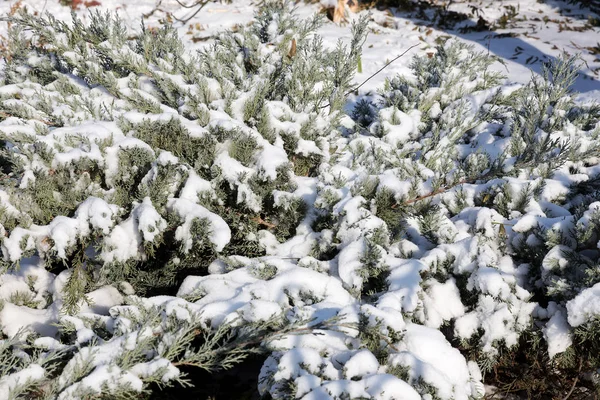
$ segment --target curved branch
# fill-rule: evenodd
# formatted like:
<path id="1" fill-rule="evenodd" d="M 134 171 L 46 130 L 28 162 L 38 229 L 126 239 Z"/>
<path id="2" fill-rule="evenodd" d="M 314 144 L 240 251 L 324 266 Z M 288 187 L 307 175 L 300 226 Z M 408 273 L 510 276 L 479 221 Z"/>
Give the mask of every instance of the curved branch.
<path id="1" fill-rule="evenodd" d="M 567 394 L 563 399 L 564 400 L 566 400 L 571 396 L 575 389 L 579 379 L 579 376 L 581 372 L 583 364 L 583 358 L 581 358 L 579 364 L 578 372 L 577 375 L 574 380 L 570 390 Z"/>
<path id="2" fill-rule="evenodd" d="M 420 43 L 416 43 L 418 44 L 414 44 L 407 49 L 402 53 L 387 63 L 377 71 L 370 76 L 357 86 L 357 87 L 350 90 L 344 94 L 344 97 L 348 96 L 351 93 L 357 90 L 365 84 L 370 80 L 381 72 L 391 64 L 397 60 L 402 57 L 412 49 L 420 45 Z M 322 109 L 328 107 L 332 104 L 330 103 L 327 104 L 318 108 Z"/>

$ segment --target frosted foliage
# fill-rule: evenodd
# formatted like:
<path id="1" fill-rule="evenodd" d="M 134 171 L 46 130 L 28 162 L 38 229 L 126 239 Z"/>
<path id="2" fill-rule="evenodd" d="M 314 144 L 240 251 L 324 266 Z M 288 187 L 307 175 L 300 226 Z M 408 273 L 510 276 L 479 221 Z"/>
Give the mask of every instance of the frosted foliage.
<path id="1" fill-rule="evenodd" d="M 261 371 L 261 378 L 273 379 L 274 383 L 270 386 L 268 391 L 274 399 L 288 398 L 285 394 L 286 383 L 292 383 L 295 388 L 294 398 L 311 399 L 354 397 L 363 397 L 375 399 L 390 399 L 400 396 L 407 399 L 420 399 L 419 394 L 406 382 L 393 375 L 384 373 L 373 355 L 367 350 L 357 351 L 346 351 L 339 353 L 332 357 L 323 357 L 315 350 L 307 348 L 305 349 L 294 349 L 284 353 L 276 353 L 265 362 Z M 260 390 L 264 392 L 267 387 L 259 385 Z"/>
<path id="2" fill-rule="evenodd" d="M 96 13 L 70 23 L 20 12 L 11 17 L 11 31 L 0 78 L 0 130 L 2 134 L 0 205 L 1 258 L 0 263 L 0 398 L 140 398 L 152 387 L 185 384 L 184 370 L 195 367 L 211 372 L 233 367 L 252 353 L 266 356 L 257 378 L 259 394 L 278 399 L 481 399 L 486 393 L 483 379 L 518 361 L 525 350 L 555 368 L 580 360 L 582 376 L 593 376 L 592 366 L 597 360 L 597 324 L 600 317 L 599 255 L 600 227 L 599 107 L 576 103 L 569 86 L 576 73 L 573 59 L 559 58 L 528 84 L 507 84 L 494 65 L 495 59 L 457 40 L 421 51 L 396 75 L 388 75 L 378 91 L 354 93 L 354 71 L 361 61 L 361 47 L 374 22 L 359 14 L 336 47 L 315 33 L 325 21 L 317 17 L 302 19 L 288 9 L 292 5 L 266 2 L 252 21 L 217 35 L 199 52 L 189 52 L 173 27 L 131 30 L 115 15 Z"/>

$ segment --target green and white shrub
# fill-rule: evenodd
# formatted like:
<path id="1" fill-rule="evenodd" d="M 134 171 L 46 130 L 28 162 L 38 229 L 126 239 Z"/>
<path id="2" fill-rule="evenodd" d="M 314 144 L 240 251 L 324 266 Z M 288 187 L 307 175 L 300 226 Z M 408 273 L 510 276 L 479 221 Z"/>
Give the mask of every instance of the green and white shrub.
<path id="1" fill-rule="evenodd" d="M 220 35 L 212 46 L 197 54 L 188 53 L 172 28 L 145 29 L 134 38 L 115 15 L 93 13 L 87 26 L 76 18 L 70 23 L 23 13 L 10 18 L 11 28 L 0 90 L 2 269 L 0 280 L 1 390 L 9 398 L 137 398 L 169 384 L 188 384 L 180 366 L 195 366 L 210 371 L 231 367 L 253 352 L 268 356 L 257 376 L 260 394 L 274 398 L 410 398 L 481 399 L 485 374 L 530 338 L 548 365 L 575 365 L 592 375 L 598 364 L 600 306 L 598 168 L 600 107 L 576 104 L 569 88 L 576 75 L 575 59 L 559 59 L 527 85 L 504 85 L 502 75 L 489 69 L 496 60 L 455 41 L 438 47 L 432 57 L 416 56 L 411 63 L 412 75 L 390 77 L 377 95 L 360 97 L 349 116 L 342 112 L 367 30 L 366 17 L 353 23 L 351 42 L 326 50 L 315 31 L 322 22 L 318 16 L 301 22 L 286 4 L 265 4 L 251 25 Z"/>

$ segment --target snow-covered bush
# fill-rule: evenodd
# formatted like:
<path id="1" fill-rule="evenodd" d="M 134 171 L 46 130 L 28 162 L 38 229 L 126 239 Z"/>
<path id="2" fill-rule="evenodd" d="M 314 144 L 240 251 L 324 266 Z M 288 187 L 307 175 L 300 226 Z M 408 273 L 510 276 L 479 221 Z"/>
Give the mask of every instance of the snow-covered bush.
<path id="1" fill-rule="evenodd" d="M 223 34 L 210 50 L 196 55 L 186 53 L 171 27 L 155 31 L 145 30 L 132 40 L 119 19 L 109 14 L 92 14 L 89 27 L 76 19 L 69 25 L 50 17 L 39 18 L 23 13 L 13 19 L 14 52 L 7 56 L 2 92 L 4 153 L 3 234 L 2 252 L 8 267 L 27 256 L 39 257 L 49 269 L 60 270 L 63 264 L 75 271 L 68 283 L 69 298 L 76 298 L 90 285 L 129 281 L 139 293 L 159 293 L 177 284 L 188 271 L 202 272 L 215 258 L 236 254 L 255 257 L 263 253 L 259 230 L 271 227 L 277 239 L 284 240 L 295 234 L 296 225 L 303 219 L 307 209 L 294 177 L 315 174 L 320 162 L 329 157 L 331 136 L 335 137 L 344 93 L 348 90 L 365 29 L 364 21 L 355 25 L 352 44 L 325 51 L 320 38 L 311 34 L 321 23 L 318 17 L 302 22 L 272 6 L 264 9 L 255 24 L 236 33 Z"/>
<path id="2" fill-rule="evenodd" d="M 455 43 L 439 48 L 433 57 L 417 57 L 412 61 L 413 76 L 389 78 L 377 98 L 361 100 L 355 108 L 347 146 L 337 163 L 322 167 L 321 188 L 317 203 L 326 215 L 340 215 L 331 235 L 338 247 L 347 246 L 340 254 L 340 277 L 349 289 L 375 300 L 376 306 L 401 310 L 405 318 L 443 331 L 486 371 L 505 362 L 505 354 L 520 348 L 523 340 L 545 340 L 548 346 L 537 353 L 565 367 L 593 370 L 599 361 L 593 349 L 598 347 L 597 320 L 599 311 L 590 297 L 599 279 L 598 270 L 597 193 L 600 107 L 575 105 L 570 88 L 577 74 L 575 59 L 559 59 L 545 67 L 542 75 L 524 86 L 513 85 L 497 87 L 502 77 L 488 69 L 493 60 L 476 53 L 466 45 Z M 347 250 L 357 254 L 347 259 L 360 260 L 350 264 L 343 255 Z"/>
<path id="3" fill-rule="evenodd" d="M 264 5 L 251 25 L 223 34 L 205 51 L 190 55 L 170 27 L 131 34 L 113 14 L 91 13 L 88 26 L 76 18 L 70 23 L 23 13 L 13 17 L 0 90 L 2 274 L 0 278 L 0 328 L 1 392 L 12 398 L 138 397 L 151 389 L 186 381 L 180 366 L 195 366 L 211 371 L 230 367 L 251 353 L 264 352 L 268 358 L 257 375 L 259 392 L 273 398 L 473 399 L 482 397 L 484 376 L 492 367 L 502 368 L 525 351 L 545 365 L 593 373 L 598 363 L 600 307 L 599 239 L 600 235 L 599 107 L 576 105 L 569 88 L 576 74 L 574 60 L 559 59 L 528 85 L 502 85 L 503 77 L 489 68 L 496 60 L 454 41 L 412 61 L 413 75 L 390 77 L 377 95 L 360 97 L 349 116 L 342 113 L 367 29 L 366 17 L 353 23 L 350 43 L 328 48 L 314 31 L 322 24 L 318 17 L 301 21 L 282 3 Z M 524 351 L 523 341 L 537 343 Z"/>

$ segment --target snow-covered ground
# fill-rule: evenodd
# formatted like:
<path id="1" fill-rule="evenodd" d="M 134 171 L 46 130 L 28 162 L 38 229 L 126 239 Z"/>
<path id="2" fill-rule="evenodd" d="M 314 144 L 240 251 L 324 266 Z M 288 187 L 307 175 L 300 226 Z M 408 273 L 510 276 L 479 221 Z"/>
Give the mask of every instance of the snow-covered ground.
<path id="1" fill-rule="evenodd" d="M 355 81 L 361 82 L 379 69 L 387 62 L 414 44 L 421 44 L 408 54 L 388 67 L 385 72 L 373 78 L 361 88 L 361 93 L 376 90 L 387 76 L 408 72 L 407 65 L 411 59 L 410 55 L 425 52 L 439 41 L 454 37 L 474 45 L 477 51 L 486 51 L 503 59 L 507 66 L 496 65 L 496 69 L 503 70 L 511 81 L 525 83 L 529 81 L 532 73 L 540 73 L 542 62 L 550 60 L 564 52 L 571 55 L 580 55 L 582 60 L 581 74 L 574 87 L 585 98 L 598 98 L 600 94 L 600 26 L 593 26 L 589 21 L 597 15 L 584 8 L 558 0 L 541 3 L 536 0 L 483 0 L 476 3 L 480 8 L 480 13 L 472 15 L 471 1 L 452 1 L 449 10 L 470 16 L 469 20 L 458 22 L 453 29 L 443 29 L 435 26 L 434 21 L 421 18 L 414 12 L 370 9 L 373 21 L 370 26 L 370 34 L 363 48 L 362 73 L 356 74 Z M 190 50 L 203 48 L 211 43 L 211 38 L 223 29 L 230 29 L 239 24 L 246 24 L 251 21 L 258 3 L 250 0 L 234 0 L 230 2 L 209 2 L 195 15 L 196 7 L 187 10 L 176 0 L 104 0 L 80 2 L 74 11 L 86 20 L 89 10 L 116 10 L 130 28 L 138 31 L 142 20 L 149 27 L 159 26 L 165 21 L 173 22 Z M 20 7 L 28 7 L 31 11 L 48 12 L 62 20 L 69 21 L 72 8 L 61 4 L 60 0 L 8 0 L 0 3 L 0 14 L 10 13 Z M 330 22 L 318 31 L 327 39 L 325 45 L 334 46 L 338 39 L 348 39 L 350 34 L 347 24 L 337 25 Z M 516 12 L 514 16 L 492 31 L 461 33 L 465 27 L 474 26 L 479 16 L 492 23 Z M 324 9 L 322 3 L 308 4 L 299 1 L 296 6 L 299 17 L 307 17 Z M 6 23 L 0 26 L 0 35 L 6 36 Z M 357 18 L 356 14 L 350 13 L 349 19 Z M 323 0 L 323 4 L 329 4 L 333 2 Z M 194 4 L 191 0 L 182 4 Z M 441 6 L 447 2 L 437 1 Z"/>

